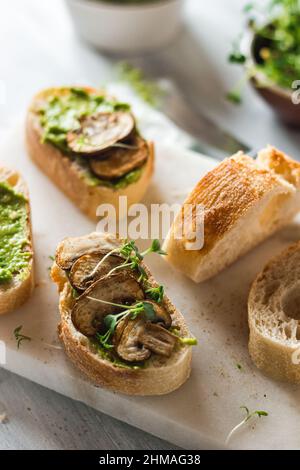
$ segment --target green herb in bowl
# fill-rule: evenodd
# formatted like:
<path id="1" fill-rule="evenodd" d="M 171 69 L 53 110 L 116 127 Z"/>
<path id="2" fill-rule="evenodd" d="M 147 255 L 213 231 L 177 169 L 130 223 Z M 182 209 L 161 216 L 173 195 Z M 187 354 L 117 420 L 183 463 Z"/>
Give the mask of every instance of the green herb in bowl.
<path id="1" fill-rule="evenodd" d="M 263 98 L 272 105 L 286 122 L 296 125 L 300 125 L 300 110 L 292 103 L 292 94 L 295 81 L 300 79 L 300 2 L 296 0 L 269 0 L 267 4 L 263 7 L 257 3 L 249 3 L 244 9 L 251 37 L 251 46 L 249 51 L 245 54 L 241 46 L 246 35 L 241 35 L 233 44 L 232 50 L 228 58 L 231 63 L 246 65 L 246 75 L 245 80 L 240 82 L 228 95 L 229 99 L 236 103 L 241 101 L 241 91 L 243 83 L 249 79 Z"/>

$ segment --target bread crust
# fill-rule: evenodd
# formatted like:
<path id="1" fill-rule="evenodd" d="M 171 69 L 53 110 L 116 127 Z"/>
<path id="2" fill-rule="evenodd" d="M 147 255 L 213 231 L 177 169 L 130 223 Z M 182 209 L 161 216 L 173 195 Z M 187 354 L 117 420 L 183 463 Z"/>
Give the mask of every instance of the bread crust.
<path id="1" fill-rule="evenodd" d="M 192 349 L 188 346 L 178 346 L 170 358 L 165 358 L 157 356 L 151 358 L 146 367 L 138 369 L 120 367 L 101 357 L 92 345 L 89 339 L 78 331 L 72 323 L 71 312 L 74 302 L 71 291 L 70 285 L 64 272 L 54 263 L 51 272 L 52 279 L 58 286 L 60 292 L 59 307 L 61 319 L 58 329 L 59 336 L 65 347 L 66 353 L 70 359 L 94 384 L 123 394 L 144 396 L 149 395 L 161 395 L 169 393 L 177 389 L 189 378 L 191 368 Z M 184 336 L 188 336 L 189 332 L 183 317 L 166 295 L 162 304 L 172 316 L 174 326 L 178 327 Z M 147 267 L 143 265 L 149 277 L 148 281 L 154 287 L 158 286 Z"/>
<path id="2" fill-rule="evenodd" d="M 58 93 L 65 89 L 49 89 L 43 91 L 36 95 L 27 113 L 25 133 L 27 150 L 30 157 L 64 194 L 69 197 L 78 208 L 90 218 L 95 221 L 97 220 L 96 210 L 100 204 L 110 204 L 115 206 L 117 218 L 119 214 L 119 197 L 126 196 L 128 207 L 133 204 L 139 202 L 143 197 L 150 183 L 154 168 L 154 146 L 152 142 L 148 142 L 149 150 L 149 156 L 143 168 L 139 180 L 130 184 L 125 188 L 115 189 L 104 186 L 91 186 L 87 184 L 77 164 L 73 162 L 56 147 L 48 143 L 42 143 L 41 139 L 42 133 L 42 129 L 37 115 L 34 111 L 38 102 L 54 91 Z M 86 88 L 87 91 L 93 91 L 93 89 Z"/>
<path id="3" fill-rule="evenodd" d="M 300 257 L 300 241 L 287 249 L 268 263 L 254 281 L 248 298 L 248 320 L 250 332 L 249 343 L 249 353 L 256 366 L 265 374 L 277 380 L 300 384 L 300 321 L 289 316 L 284 307 L 284 297 L 289 295 L 294 286 L 299 290 L 299 272 L 298 268 Z"/>
<path id="4" fill-rule="evenodd" d="M 292 158 L 276 148 L 269 145 L 268 147 L 262 150 L 258 154 L 258 162 L 263 165 L 266 169 L 270 169 L 278 175 L 283 176 L 285 180 L 293 184 L 298 188 L 300 188 L 300 167 L 299 162 L 292 159 Z"/>
<path id="5" fill-rule="evenodd" d="M 33 291 L 35 283 L 34 276 L 34 266 L 33 255 L 28 264 L 28 272 L 26 278 L 22 280 L 15 279 L 8 285 L 0 285 L 0 315 L 7 314 L 15 310 L 25 303 L 29 298 Z M 33 252 L 32 232 L 30 212 L 29 195 L 26 183 L 18 172 L 6 168 L 0 167 L 0 181 L 5 181 L 18 192 L 24 194 L 28 201 L 27 206 L 28 223 L 27 228 L 27 235 L 29 242 L 27 248 Z"/>
<path id="6" fill-rule="evenodd" d="M 183 205 L 170 230 L 163 247 L 167 253 L 166 260 L 179 270 L 196 282 L 201 282 L 213 276 L 237 259 L 254 246 L 290 220 L 300 208 L 287 214 L 287 217 L 277 221 L 268 228 L 262 228 L 261 233 L 257 234 L 255 239 L 241 243 L 237 251 L 228 262 L 217 258 L 210 260 L 210 266 L 204 266 L 221 242 L 225 242 L 226 238 L 238 224 L 266 198 L 273 193 L 278 199 L 278 204 L 283 203 L 296 192 L 295 187 L 283 177 L 266 165 L 265 166 L 240 152 L 232 157 L 226 159 L 205 175 L 199 182 L 187 198 Z M 204 246 L 198 250 L 187 250 L 185 246 L 187 241 L 186 237 L 176 238 L 175 234 L 182 228 L 183 210 L 188 205 L 195 208 L 198 204 L 204 208 Z M 195 210 L 188 225 L 189 230 L 195 229 Z M 293 161 L 293 171 L 295 165 L 300 172 L 300 164 Z M 273 152 L 273 147 L 268 150 Z"/>

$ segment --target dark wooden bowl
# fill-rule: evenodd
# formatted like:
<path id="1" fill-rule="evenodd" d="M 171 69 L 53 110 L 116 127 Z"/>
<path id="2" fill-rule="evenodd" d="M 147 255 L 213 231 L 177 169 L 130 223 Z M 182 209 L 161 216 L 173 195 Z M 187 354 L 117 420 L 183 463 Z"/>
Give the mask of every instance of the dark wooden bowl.
<path id="1" fill-rule="evenodd" d="M 261 73 L 258 73 L 251 78 L 251 82 L 254 88 L 257 92 L 274 110 L 282 121 L 288 125 L 293 127 L 300 128 L 300 105 L 294 104 L 292 100 L 292 95 L 295 90 L 283 88 L 274 84 L 266 84 L 267 80 L 263 77 Z M 259 55 L 260 49 L 269 45 L 267 40 L 264 39 L 257 35 L 254 35 L 252 39 L 250 50 L 250 61 L 255 64 L 261 64 L 262 60 Z"/>

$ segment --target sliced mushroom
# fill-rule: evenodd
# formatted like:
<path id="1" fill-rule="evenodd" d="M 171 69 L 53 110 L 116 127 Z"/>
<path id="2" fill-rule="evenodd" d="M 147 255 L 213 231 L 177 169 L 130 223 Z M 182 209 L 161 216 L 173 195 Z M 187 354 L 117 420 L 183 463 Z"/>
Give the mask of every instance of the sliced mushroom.
<path id="1" fill-rule="evenodd" d="M 105 152 L 105 159 L 98 159 L 94 158 L 90 159 L 90 167 L 94 174 L 100 178 L 106 180 L 111 180 L 119 178 L 132 171 L 142 166 L 147 160 L 149 153 L 148 145 L 145 140 L 138 136 L 133 141 L 133 147 L 123 148 L 112 148 Z"/>
<path id="2" fill-rule="evenodd" d="M 114 238 L 95 232 L 86 236 L 78 237 L 70 237 L 63 240 L 59 245 L 56 251 L 56 255 L 55 260 L 57 264 L 60 268 L 64 270 L 68 270 L 71 268 L 74 261 L 84 255 L 97 252 L 101 252 L 105 250 L 109 251 L 120 246 L 120 242 Z"/>
<path id="3" fill-rule="evenodd" d="M 170 357 L 173 351 L 178 338 L 163 327 L 157 324 L 147 322 L 145 328 L 141 331 L 138 339 L 143 346 L 149 350 L 159 355 Z"/>
<path id="4" fill-rule="evenodd" d="M 147 299 L 147 303 L 150 303 L 153 307 L 156 317 L 156 319 L 154 323 L 162 324 L 165 328 L 170 328 L 172 324 L 172 320 L 171 316 L 167 310 L 162 305 L 155 302 Z"/>
<path id="5" fill-rule="evenodd" d="M 127 326 L 129 320 L 130 320 L 129 316 L 128 316 L 124 318 L 118 323 L 113 336 L 113 343 L 115 346 L 115 347 L 120 343 L 122 335 L 126 326 Z"/>
<path id="6" fill-rule="evenodd" d="M 124 260 L 121 256 L 115 255 L 111 255 L 107 258 L 101 263 L 101 261 L 107 253 L 107 251 L 103 251 L 105 252 L 101 252 L 84 255 L 75 261 L 71 269 L 69 277 L 70 282 L 73 287 L 79 291 L 83 291 L 87 289 L 96 280 L 108 274 L 110 270 L 121 264 Z"/>
<path id="7" fill-rule="evenodd" d="M 67 141 L 68 145 L 72 151 L 78 154 L 92 155 L 99 154 L 116 143 L 124 140 L 132 133 L 135 127 L 135 120 L 130 112 L 111 112 L 101 112 L 82 118 L 80 128 L 74 131 L 69 132 L 67 136 Z"/>
<path id="8" fill-rule="evenodd" d="M 75 327 L 83 334 L 87 336 L 93 336 L 102 328 L 104 316 L 117 313 L 122 309 L 108 303 L 113 303 L 129 305 L 137 301 L 144 299 L 144 293 L 135 277 L 126 271 L 120 269 L 120 272 L 113 273 L 112 275 L 101 278 L 89 287 L 77 300 L 72 311 L 72 320 Z"/>
<path id="9" fill-rule="evenodd" d="M 142 344 L 139 339 L 145 328 L 145 320 L 142 318 L 136 318 L 138 319 L 124 321 L 125 325 L 121 325 L 122 322 L 119 324 L 117 330 L 121 327 L 122 332 L 117 331 L 116 334 L 121 336 L 116 346 L 116 351 L 119 356 L 123 359 L 129 362 L 136 362 L 143 361 L 149 358 L 152 352 Z"/>

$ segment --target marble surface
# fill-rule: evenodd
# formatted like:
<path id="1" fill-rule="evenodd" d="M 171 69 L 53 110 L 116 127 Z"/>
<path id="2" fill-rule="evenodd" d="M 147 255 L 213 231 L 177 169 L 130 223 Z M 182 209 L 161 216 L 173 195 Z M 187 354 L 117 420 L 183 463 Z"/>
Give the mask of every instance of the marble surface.
<path id="1" fill-rule="evenodd" d="M 58 341 L 56 331 L 59 318 L 57 305 L 58 299 L 56 288 L 49 278 L 50 255 L 54 252 L 58 241 L 69 235 L 82 235 L 93 230 L 94 226 L 39 170 L 26 156 L 21 132 L 19 128 L 2 149 L 2 161 L 7 165 L 13 160 L 15 169 L 21 169 L 25 175 L 30 189 L 36 268 L 36 288 L 30 300 L 18 310 L 0 319 L 1 338 L 5 341 L 7 350 L 5 368 L 48 388 L 91 406 L 97 410 L 126 422 L 186 449 L 224 448 L 227 434 L 242 418 L 241 406 L 247 406 L 250 410 L 263 409 L 269 413 L 268 418 L 252 420 L 230 443 L 235 449 L 298 448 L 300 444 L 298 431 L 299 411 L 295 406 L 299 395 L 299 387 L 275 383 L 262 375 L 251 362 L 248 354 L 247 299 L 251 283 L 266 261 L 290 243 L 299 237 L 300 225 L 295 225 L 277 234 L 211 280 L 198 285 L 176 272 L 158 256 L 149 256 L 147 263 L 156 279 L 164 285 L 167 294 L 184 316 L 192 333 L 198 339 L 199 345 L 193 349 L 192 376 L 179 390 L 163 397 L 128 397 L 95 387 L 70 363 Z M 215 161 L 175 146 L 156 144 L 156 171 L 143 202 L 149 210 L 152 203 L 181 204 L 190 188 L 194 186 L 200 177 L 215 165 Z M 23 342 L 19 350 L 12 332 L 19 324 L 23 325 L 22 333 L 31 337 L 31 342 Z M 149 240 L 137 240 L 142 251 L 149 245 Z M 284 443 L 281 434 L 283 424 L 287 431 Z M 151 231 L 158 229 L 153 219 L 150 226 Z M 176 169 L 170 178 L 170 169 Z"/>
<path id="2" fill-rule="evenodd" d="M 237 67 L 227 65 L 226 58 L 232 38 L 241 30 L 241 9 L 243 2 L 239 0 L 214 0 L 210 2 L 187 0 L 185 11 L 185 27 L 175 43 L 157 53 L 131 58 L 132 62 L 145 68 L 148 73 L 154 76 L 172 76 L 196 107 L 203 110 L 220 124 L 256 148 L 270 142 L 291 153 L 295 158 L 299 158 L 299 134 L 284 127 L 278 122 L 272 112 L 257 96 L 250 86 L 246 86 L 243 104 L 237 108 L 224 100 L 225 93 L 241 76 L 241 70 Z M 1 5 L 0 28 L 1 59 L 0 94 L 0 139 L 5 139 L 7 133 L 15 124 L 15 116 L 24 110 L 30 98 L 38 89 L 59 83 L 82 82 L 88 81 L 98 85 L 112 78 L 112 64 L 121 58 L 104 56 L 80 42 L 74 34 L 62 0 L 3 0 Z M 8 409 L 9 423 L 0 426 L 0 448 L 168 448 L 172 447 L 157 439 L 111 419 L 93 410 L 1 370 L 0 375 L 1 400 Z M 80 416 L 81 430 L 75 432 L 76 423 L 74 413 Z M 105 436 L 97 433 L 103 422 L 107 431 Z"/>

